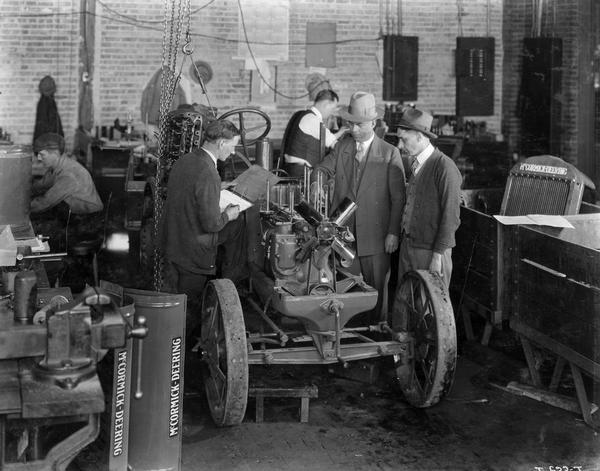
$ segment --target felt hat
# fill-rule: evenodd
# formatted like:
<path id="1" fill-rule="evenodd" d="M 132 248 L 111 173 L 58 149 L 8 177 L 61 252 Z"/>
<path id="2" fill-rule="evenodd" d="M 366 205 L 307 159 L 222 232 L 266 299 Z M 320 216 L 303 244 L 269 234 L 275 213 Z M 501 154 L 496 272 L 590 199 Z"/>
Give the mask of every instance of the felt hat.
<path id="1" fill-rule="evenodd" d="M 348 121 L 358 123 L 372 121 L 378 118 L 374 95 L 366 92 L 358 91 L 351 96 L 349 106 L 345 109 L 341 109 L 339 112 L 339 116 Z"/>
<path id="2" fill-rule="evenodd" d="M 433 116 L 426 112 L 410 107 L 405 110 L 397 124 L 398 128 L 408 129 L 418 131 L 433 139 L 437 138 L 437 135 L 431 132 L 431 127 L 433 120 Z"/>
<path id="3" fill-rule="evenodd" d="M 53 96 L 56 91 L 56 84 L 54 80 L 51 76 L 47 75 L 40 80 L 39 87 L 39 91 L 42 95 L 47 96 Z"/>
<path id="4" fill-rule="evenodd" d="M 38 137 L 34 142 L 33 149 L 36 154 L 43 150 L 58 150 L 62 156 L 64 152 L 65 148 L 65 142 L 62 136 L 58 134 L 54 133 L 45 133 Z"/>

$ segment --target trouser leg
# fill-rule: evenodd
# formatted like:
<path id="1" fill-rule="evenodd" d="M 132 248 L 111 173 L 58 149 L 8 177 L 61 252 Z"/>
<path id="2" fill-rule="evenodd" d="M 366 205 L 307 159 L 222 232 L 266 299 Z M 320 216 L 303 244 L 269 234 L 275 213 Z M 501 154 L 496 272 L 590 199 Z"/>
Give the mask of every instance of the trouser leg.
<path id="1" fill-rule="evenodd" d="M 378 298 L 376 306 L 369 314 L 369 323 L 375 323 L 385 320 L 387 316 L 387 309 L 384 309 L 383 303 L 387 293 L 386 280 L 390 265 L 390 255 L 384 252 L 375 255 L 359 257 L 361 269 L 365 282 L 377 290 L 378 294 Z"/>
<path id="2" fill-rule="evenodd" d="M 187 336 L 194 335 L 194 332 L 198 333 L 201 322 L 202 297 L 205 286 L 208 279 L 209 275 L 192 273 L 172 263 L 176 273 L 176 284 L 178 293 L 186 294 L 187 298 L 186 321 L 186 328 Z"/>
<path id="3" fill-rule="evenodd" d="M 239 218 L 228 223 L 219 233 L 218 243 L 221 247 L 221 251 L 223 255 L 220 261 L 220 276 L 224 278 L 228 278 L 235 282 L 244 278 L 247 274 L 247 253 L 244 236 L 245 224 L 243 213 Z"/>
<path id="4" fill-rule="evenodd" d="M 393 327 L 406 326 L 406 320 L 405 315 L 406 310 L 403 304 L 403 298 L 400 290 L 402 278 L 406 272 L 414 270 L 428 270 L 429 268 L 433 251 L 412 246 L 410 239 L 404 239 L 401 243 L 399 253 L 398 284 L 396 290 L 391 319 Z M 452 271 L 451 249 L 447 249 L 442 254 L 442 271 L 444 284 L 448 289 Z"/>

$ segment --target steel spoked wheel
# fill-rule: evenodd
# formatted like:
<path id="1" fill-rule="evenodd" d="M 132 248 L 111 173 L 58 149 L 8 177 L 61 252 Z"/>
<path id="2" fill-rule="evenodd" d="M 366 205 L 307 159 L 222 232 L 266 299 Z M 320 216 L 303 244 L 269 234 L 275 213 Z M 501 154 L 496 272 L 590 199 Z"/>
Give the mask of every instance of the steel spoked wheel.
<path id="1" fill-rule="evenodd" d="M 457 356 L 455 319 L 448 291 L 440 277 L 428 271 L 418 270 L 405 274 L 399 288 L 399 297 L 392 316 L 392 326 L 395 331 L 405 331 L 413 341 L 412 357 L 408 357 L 408 365 L 396 368 L 400 386 L 408 402 L 415 407 L 428 407 L 434 405 L 449 392 L 453 382 Z"/>
<path id="2" fill-rule="evenodd" d="M 228 426 L 240 424 L 244 418 L 248 394 L 248 359 L 245 326 L 241 305 L 237 291 L 232 281 L 228 279 L 217 279 L 209 282 L 205 290 L 202 306 L 202 314 L 201 341 L 204 361 L 206 365 L 204 379 L 206 394 L 212 417 L 217 426 Z"/>

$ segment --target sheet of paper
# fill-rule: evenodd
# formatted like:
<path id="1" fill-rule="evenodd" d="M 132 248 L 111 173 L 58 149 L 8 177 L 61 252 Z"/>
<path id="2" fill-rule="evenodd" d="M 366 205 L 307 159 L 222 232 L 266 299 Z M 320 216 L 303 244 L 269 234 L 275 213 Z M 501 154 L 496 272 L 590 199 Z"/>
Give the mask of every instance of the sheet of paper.
<path id="1" fill-rule="evenodd" d="M 236 194 L 231 191 L 225 189 L 221 191 L 220 196 L 220 200 L 219 204 L 221 212 L 230 204 L 239 206 L 241 211 L 245 210 L 252 206 L 252 203 Z"/>
<path id="2" fill-rule="evenodd" d="M 504 225 L 541 225 L 562 228 L 575 228 L 565 217 L 558 215 L 536 215 L 514 216 L 508 216 L 494 215 L 494 218 Z"/>
<path id="3" fill-rule="evenodd" d="M 528 217 L 534 221 L 538 225 L 542 225 L 561 228 L 569 228 L 573 229 L 574 227 L 567 219 L 562 216 L 558 215 L 539 215 L 528 215 Z"/>
<path id="4" fill-rule="evenodd" d="M 494 218 L 504 225 L 517 225 L 532 224 L 532 221 L 526 216 L 508 216 L 494 215 Z"/>

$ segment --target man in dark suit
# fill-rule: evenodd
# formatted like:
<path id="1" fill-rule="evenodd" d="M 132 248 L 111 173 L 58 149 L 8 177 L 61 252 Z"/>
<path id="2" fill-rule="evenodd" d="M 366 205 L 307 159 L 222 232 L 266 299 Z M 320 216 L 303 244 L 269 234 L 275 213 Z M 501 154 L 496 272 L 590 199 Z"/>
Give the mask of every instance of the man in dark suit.
<path id="1" fill-rule="evenodd" d="M 327 176 L 334 179 L 334 189 L 331 207 L 334 211 L 346 197 L 358 204 L 353 219 L 350 223 L 356 238 L 357 260 L 365 281 L 376 289 L 379 294 L 377 305 L 369 320 L 375 322 L 385 319 L 386 311 L 384 302 L 386 278 L 390 265 L 390 254 L 398 248 L 401 225 L 401 219 L 405 198 L 405 177 L 399 150 L 375 135 L 374 128 L 378 117 L 373 94 L 357 92 L 352 95 L 348 108 L 340 111 L 340 116 L 347 121 L 351 134 L 340 140 L 332 152 L 317 168 L 325 172 Z M 313 171 L 313 181 L 317 177 Z"/>
<path id="2" fill-rule="evenodd" d="M 221 187 L 221 180 L 217 170 L 217 160 L 225 161 L 233 152 L 240 139 L 240 132 L 231 122 L 224 120 L 217 120 L 208 124 L 205 131 L 205 140 L 200 150 L 184 155 L 174 165 L 169 176 L 168 191 L 163 214 L 161 232 L 161 244 L 168 266 L 171 284 L 176 286 L 177 293 L 186 293 L 193 306 L 200 301 L 207 278 L 217 272 L 217 248 L 223 245 L 225 254 L 221 264 L 221 276 L 234 279 L 236 265 L 242 260 L 242 238 L 243 226 L 242 219 L 238 220 L 239 207 L 230 205 L 222 211 L 219 206 Z"/>
<path id="3" fill-rule="evenodd" d="M 455 244 L 455 233 L 460 223 L 460 189 L 462 178 L 459 170 L 452 160 L 431 144 L 430 139 L 438 137 L 430 131 L 433 118 L 430 114 L 416 109 L 408 108 L 402 115 L 397 132 L 400 140 L 399 145 L 408 157 L 409 161 L 408 181 L 402 223 L 402 237 L 399 256 L 398 283 L 407 271 L 421 269 L 439 274 L 448 287 L 452 270 L 451 251 Z"/>

